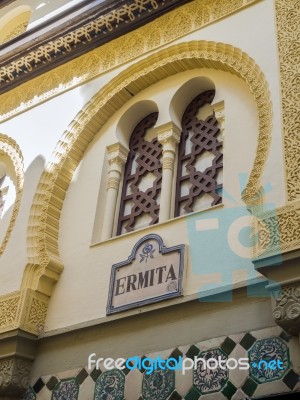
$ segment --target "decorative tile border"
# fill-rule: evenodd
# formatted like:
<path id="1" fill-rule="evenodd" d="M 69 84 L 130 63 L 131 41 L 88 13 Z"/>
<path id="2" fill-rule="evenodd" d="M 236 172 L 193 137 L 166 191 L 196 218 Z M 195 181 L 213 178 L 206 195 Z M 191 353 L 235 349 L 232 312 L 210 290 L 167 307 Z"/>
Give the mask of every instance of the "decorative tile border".
<path id="1" fill-rule="evenodd" d="M 292 354 L 289 350 L 290 342 L 296 340 L 276 327 L 254 332 L 247 332 L 242 335 L 234 335 L 227 337 L 215 338 L 190 345 L 164 351 L 164 358 L 173 358 L 177 360 L 181 357 L 186 358 L 202 357 L 206 359 L 220 357 L 224 360 L 229 358 L 249 357 L 250 361 L 258 362 L 262 359 L 281 359 L 284 368 L 281 372 L 277 369 L 258 372 L 253 366 L 241 376 L 241 370 L 222 370 L 218 368 L 212 372 L 199 368 L 192 373 L 184 375 L 179 371 L 165 370 L 157 370 L 147 375 L 145 369 L 137 370 L 131 370 L 127 368 L 121 371 L 117 370 L 106 371 L 101 363 L 99 370 L 89 371 L 85 368 L 80 369 L 75 377 L 59 380 L 57 376 L 42 377 L 32 382 L 32 386 L 28 390 L 23 400 L 59 400 L 63 398 L 69 400 L 85 400 L 85 389 L 90 386 L 89 392 L 94 394 L 93 400 L 102 400 L 107 399 L 124 400 L 198 400 L 205 396 L 205 400 L 211 400 L 226 399 L 230 400 L 256 398 L 256 394 L 262 386 L 268 384 L 269 393 L 276 393 L 279 381 L 282 392 L 300 391 L 300 376 L 294 371 L 299 371 L 300 365 L 294 365 Z M 134 395 L 130 395 L 130 398 L 125 397 L 125 387 L 134 387 Z M 177 382 L 181 373 L 180 380 L 185 379 L 189 381 L 184 390 Z M 290 343 L 295 346 L 294 342 Z"/>
<path id="2" fill-rule="evenodd" d="M 76 400 L 78 399 L 79 391 L 79 385 L 76 379 L 74 377 L 73 379 L 69 379 L 63 380 L 57 383 L 53 390 L 51 398 L 51 400 Z"/>
<path id="3" fill-rule="evenodd" d="M 256 341 L 248 352 L 248 356 L 250 361 L 250 376 L 258 383 L 262 383 L 269 382 L 275 380 L 281 379 L 289 368 L 290 364 L 289 355 L 289 351 L 286 343 L 282 339 L 278 338 L 268 338 Z M 279 369 L 277 365 L 274 369 L 268 369 L 262 366 L 262 368 L 258 368 L 260 362 L 266 361 L 267 362 L 272 361 L 270 360 L 281 361 L 283 370 Z"/>
<path id="4" fill-rule="evenodd" d="M 224 387 L 228 380 L 228 370 L 221 369 L 219 366 L 215 369 L 210 371 L 203 367 L 203 365 L 199 363 L 197 368 L 194 372 L 194 381 L 193 383 L 195 388 L 198 389 L 201 394 L 207 394 L 220 391 Z M 199 357 L 204 359 L 207 361 L 211 359 L 219 360 L 219 356 L 222 362 L 227 360 L 228 358 L 222 350 L 218 348 L 210 350 L 208 350 L 200 353 Z"/>
<path id="5" fill-rule="evenodd" d="M 143 400 L 154 400 L 152 399 L 161 400 L 167 400 L 175 388 L 175 372 L 171 370 L 161 370 L 159 369 L 148 375 L 144 374 L 143 378 L 142 389 L 142 396 Z"/>
<path id="6" fill-rule="evenodd" d="M 36 394 L 32 387 L 29 387 L 24 396 L 22 400 L 36 400 Z"/>
<path id="7" fill-rule="evenodd" d="M 102 373 L 98 378 L 96 382 L 95 387 L 94 400 L 106 400 L 111 398 L 115 400 L 123 400 L 124 398 L 125 381 L 125 377 L 123 372 L 119 370 L 114 370 L 108 371 Z"/>

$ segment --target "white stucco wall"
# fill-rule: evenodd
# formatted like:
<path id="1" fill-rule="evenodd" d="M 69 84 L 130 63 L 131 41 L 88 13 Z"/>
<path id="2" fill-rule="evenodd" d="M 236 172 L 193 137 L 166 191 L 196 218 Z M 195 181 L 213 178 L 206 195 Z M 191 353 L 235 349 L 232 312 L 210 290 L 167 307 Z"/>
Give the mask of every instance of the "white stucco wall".
<path id="1" fill-rule="evenodd" d="M 91 242 L 99 242 L 98 229 L 95 219 L 97 208 L 103 204 L 98 199 L 101 181 L 106 146 L 115 142 L 115 132 L 118 121 L 125 111 L 136 102 L 149 99 L 156 103 L 160 112 L 158 125 L 170 120 L 168 105 L 179 87 L 194 76 L 206 76 L 214 82 L 217 92 L 215 101 L 224 100 L 225 107 L 224 162 L 223 184 L 227 192 L 239 203 L 241 189 L 238 178 L 239 173 L 249 173 L 253 164 L 257 142 L 258 128 L 256 105 L 247 85 L 238 78 L 228 73 L 205 69 L 200 69 L 179 74 L 153 86 L 136 96 L 111 117 L 88 149 L 74 176 L 66 197 L 62 214 L 59 239 L 61 256 L 65 269 L 56 287 L 50 302 L 46 325 L 46 331 L 104 317 L 111 265 L 128 257 L 132 247 L 139 238 L 152 231 L 160 234 L 169 246 L 179 243 L 189 243 L 188 224 L 184 218 L 125 236 L 91 247 Z M 0 260 L 0 282 L 6 282 L 0 289 L 0 294 L 8 293 L 19 288 L 26 261 L 26 233 L 30 207 L 38 181 L 45 164 L 51 160 L 51 156 L 56 144 L 71 121 L 79 111 L 95 93 L 121 71 L 133 61 L 86 84 L 42 104 L 0 125 L 0 131 L 14 138 L 24 154 L 25 184 L 20 213 L 9 245 Z M 273 108 L 273 120 L 271 149 L 262 181 L 264 185 L 271 184 L 272 189 L 267 195 L 267 200 L 278 206 L 284 204 L 284 173 L 282 152 L 279 77 L 273 4 L 272 0 L 264 0 L 237 13 L 174 42 L 187 42 L 193 40 L 206 40 L 228 43 L 241 49 L 254 59 L 264 74 L 269 85 Z M 186 295 L 196 295 L 204 281 L 197 269 L 193 271 L 191 254 L 186 265 L 187 279 L 185 290 Z M 248 258 L 240 264 L 239 272 L 235 272 L 237 259 L 228 260 L 234 276 L 221 277 L 224 286 L 233 281 L 237 284 L 244 284 L 246 271 L 254 270 Z M 228 196 L 224 198 L 224 209 L 230 209 L 233 203 Z M 214 211 L 207 211 L 206 215 L 208 219 Z M 225 262 L 221 268 L 228 268 Z M 213 280 L 220 279 L 214 275 Z"/>

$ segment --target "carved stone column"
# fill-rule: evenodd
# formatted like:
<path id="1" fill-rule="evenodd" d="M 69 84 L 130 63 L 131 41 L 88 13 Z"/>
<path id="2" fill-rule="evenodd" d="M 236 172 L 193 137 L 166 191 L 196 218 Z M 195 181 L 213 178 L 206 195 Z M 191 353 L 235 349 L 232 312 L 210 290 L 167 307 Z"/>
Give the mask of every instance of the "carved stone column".
<path id="1" fill-rule="evenodd" d="M 214 111 L 216 119 L 217 119 L 221 133 L 223 139 L 224 133 L 225 114 L 224 111 L 224 101 L 221 101 L 217 103 L 212 103 L 212 105 L 211 105 Z"/>
<path id="2" fill-rule="evenodd" d="M 109 166 L 107 186 L 107 192 L 105 208 L 103 223 L 102 234 L 102 240 L 106 240 L 111 238 L 112 234 L 115 216 L 118 194 L 120 184 L 124 170 L 124 166 L 127 159 L 128 151 L 125 147 L 118 143 L 111 145 L 107 147 L 108 155 L 108 160 Z"/>
<path id="3" fill-rule="evenodd" d="M 163 145 L 163 158 L 162 162 L 163 166 L 162 177 L 162 185 L 160 202 L 159 223 L 170 219 L 170 215 L 171 207 L 172 196 L 173 178 L 175 165 L 176 147 L 180 140 L 180 129 L 171 122 L 169 122 L 157 128 L 158 132 L 158 138 L 159 142 Z"/>

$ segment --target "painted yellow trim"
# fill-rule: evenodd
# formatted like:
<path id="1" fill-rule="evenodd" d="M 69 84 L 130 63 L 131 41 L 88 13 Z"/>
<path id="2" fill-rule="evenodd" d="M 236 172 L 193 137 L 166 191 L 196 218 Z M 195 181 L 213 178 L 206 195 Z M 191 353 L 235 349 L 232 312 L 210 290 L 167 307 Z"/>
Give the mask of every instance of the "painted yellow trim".
<path id="1" fill-rule="evenodd" d="M 15 175 L 11 177 L 14 183 L 16 190 L 16 198 L 14 204 L 11 218 L 7 230 L 0 246 L 0 256 L 4 251 L 8 242 L 14 225 L 19 211 L 21 199 L 23 188 L 24 175 L 23 164 L 23 157 L 20 149 L 17 143 L 11 138 L 4 134 L 0 134 L 0 161 L 1 159 L 1 154 L 7 156 L 12 165 Z"/>
<path id="2" fill-rule="evenodd" d="M 261 0 L 196 0 L 184 5 L 129 33 L 107 43 L 71 61 L 19 86 L 0 96 L 0 122 L 8 119 L 56 96 L 97 77 L 117 67 L 134 60 L 166 45 L 177 39 L 239 11 Z M 0 68 L 0 83 L 3 76 L 9 75 L 12 79 L 19 67 L 18 59 L 10 65 Z M 31 52 L 28 58 L 28 66 L 31 61 L 45 53 L 49 56 L 49 46 L 55 46 L 54 41 L 44 46 L 40 46 L 36 52 Z M 61 37 L 57 39 L 68 47 L 68 38 Z M 111 19 L 116 18 L 112 12 Z"/>
<path id="3" fill-rule="evenodd" d="M 28 231 L 28 246 L 29 260 L 22 283 L 22 289 L 29 288 L 40 291 L 50 297 L 53 284 L 58 280 L 63 267 L 59 258 L 58 243 L 59 221 L 64 199 L 74 172 L 86 149 L 95 136 L 113 114 L 131 98 L 130 93 L 136 94 L 157 82 L 174 74 L 191 69 L 204 67 L 217 69 L 235 74 L 246 82 L 255 99 L 257 105 L 259 122 L 259 137 L 256 158 L 244 196 L 249 202 L 259 189 L 260 179 L 267 156 L 270 142 L 271 122 L 271 103 L 267 83 L 260 69 L 248 55 L 240 50 L 227 44 L 204 41 L 195 41 L 171 46 L 129 67 L 101 89 L 82 110 L 76 116 L 60 140 L 55 151 L 57 161 L 48 165 L 40 180 L 31 210 Z"/>

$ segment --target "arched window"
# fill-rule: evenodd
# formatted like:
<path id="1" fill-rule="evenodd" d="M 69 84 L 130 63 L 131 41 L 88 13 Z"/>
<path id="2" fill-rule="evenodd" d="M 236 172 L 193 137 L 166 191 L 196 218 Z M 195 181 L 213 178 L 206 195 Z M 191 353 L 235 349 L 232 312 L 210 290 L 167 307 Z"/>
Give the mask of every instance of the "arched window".
<path id="1" fill-rule="evenodd" d="M 157 223 L 159 218 L 159 199 L 161 190 L 162 172 L 162 146 L 156 137 L 147 140 L 146 136 L 149 129 L 154 127 L 158 117 L 158 112 L 150 114 L 139 122 L 132 133 L 129 144 L 129 152 L 126 164 L 121 199 L 117 233 L 119 235 L 139 228 Z"/>
<path id="2" fill-rule="evenodd" d="M 202 93 L 193 99 L 187 107 L 182 118 L 182 131 L 178 154 L 178 164 L 176 185 L 175 216 L 178 216 L 198 210 L 204 207 L 218 205 L 222 200 L 222 192 L 221 174 L 223 165 L 222 146 L 220 139 L 220 130 L 211 103 L 215 95 L 215 90 L 209 90 Z"/>
<path id="3" fill-rule="evenodd" d="M 163 223 L 171 218 L 183 215 L 222 203 L 222 169 L 223 165 L 222 144 L 221 140 L 224 127 L 224 102 L 220 101 L 212 104 L 215 94 L 215 89 L 200 89 L 196 91 L 193 87 L 193 93 L 187 92 L 182 96 L 177 96 L 176 110 L 171 116 L 172 120 L 167 120 L 162 108 L 161 124 L 157 126 L 158 112 L 153 110 L 153 104 L 145 113 L 145 107 L 138 104 L 130 118 L 127 112 L 121 118 L 123 127 L 133 126 L 132 117 L 147 115 L 133 128 L 122 130 L 124 139 L 107 146 L 107 153 L 108 167 L 105 180 L 107 187 L 104 207 L 102 207 L 101 236 L 101 240 L 106 240 L 115 235 L 120 235 L 159 223 Z M 129 138 L 129 151 L 122 143 L 127 142 Z M 182 130 L 178 127 L 180 119 L 182 120 Z M 196 92 L 200 93 L 191 101 Z M 215 112 L 219 120 L 216 119 Z"/>

